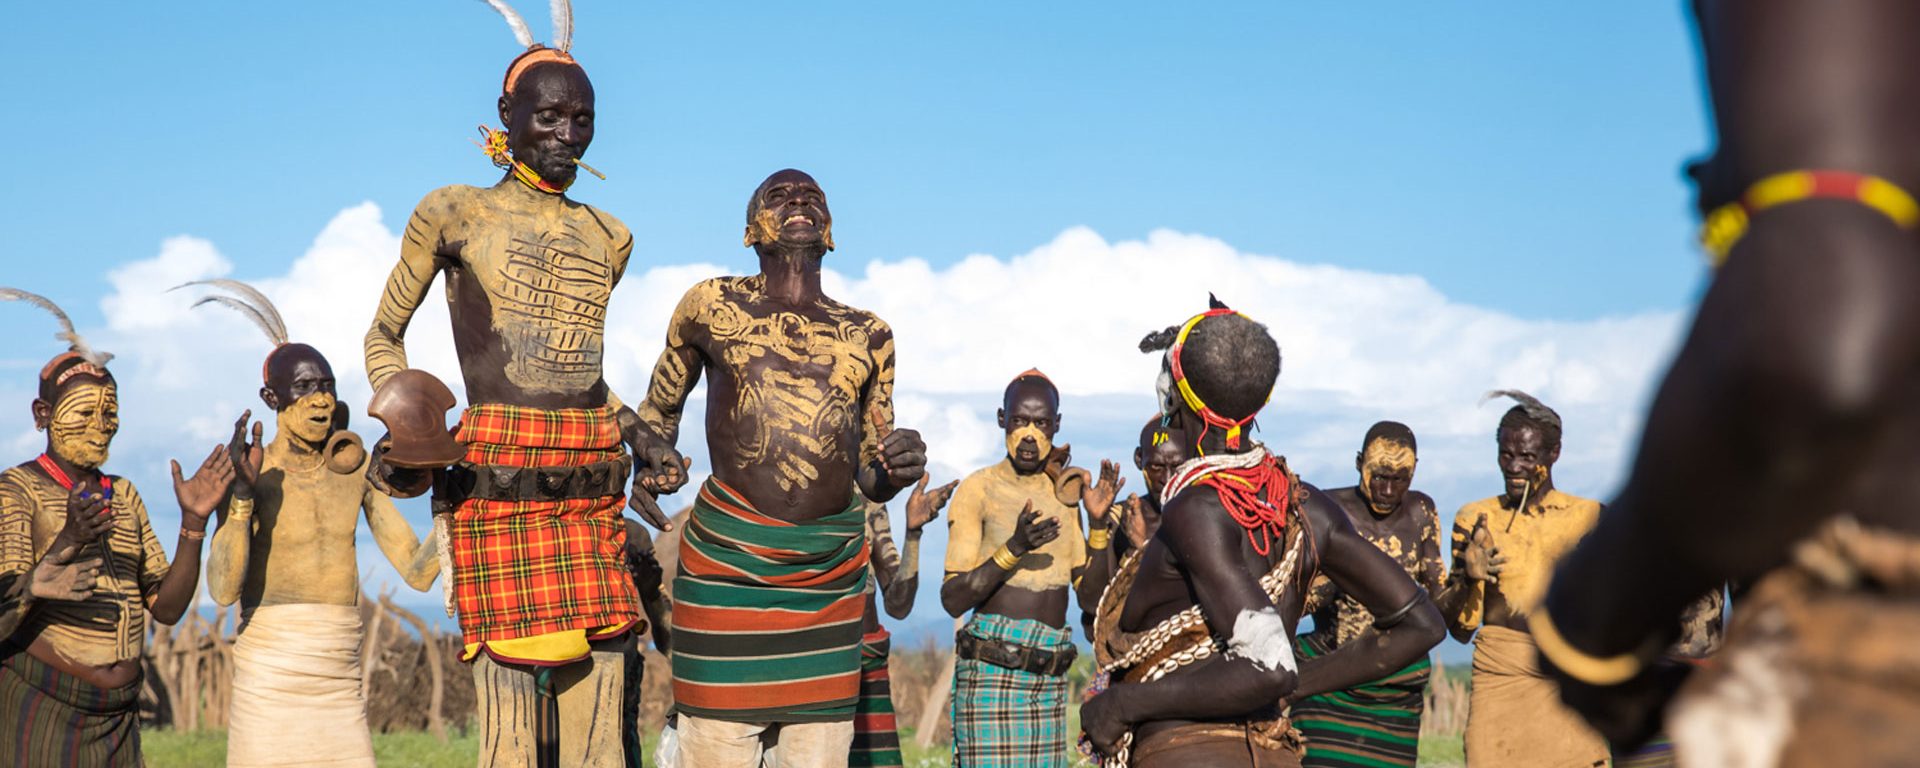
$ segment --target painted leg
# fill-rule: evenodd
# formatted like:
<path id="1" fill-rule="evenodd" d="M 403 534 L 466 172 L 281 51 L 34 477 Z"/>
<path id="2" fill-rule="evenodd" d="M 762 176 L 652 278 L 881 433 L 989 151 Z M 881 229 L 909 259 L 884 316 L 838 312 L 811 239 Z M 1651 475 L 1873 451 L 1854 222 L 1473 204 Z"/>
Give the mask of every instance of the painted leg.
<path id="1" fill-rule="evenodd" d="M 593 643 L 590 659 L 556 669 L 554 674 L 560 729 L 560 765 L 583 768 L 625 768 L 622 721 L 627 640 L 621 638 Z"/>
<path id="2" fill-rule="evenodd" d="M 775 737 L 775 744 L 763 768 L 843 768 L 847 765 L 854 734 L 853 721 L 848 720 L 822 723 L 791 723 L 778 726 Z"/>
<path id="3" fill-rule="evenodd" d="M 770 729 L 767 723 L 739 723 L 696 717 L 681 713 L 678 720 L 680 768 L 758 768 L 765 752 L 763 738 Z M 845 760 L 844 750 L 840 759 Z"/>
<path id="4" fill-rule="evenodd" d="M 477 765 L 481 768 L 537 768 L 537 711 L 543 704 L 534 670 L 499 664 L 483 652 L 473 663 L 476 688 L 480 741 Z"/>

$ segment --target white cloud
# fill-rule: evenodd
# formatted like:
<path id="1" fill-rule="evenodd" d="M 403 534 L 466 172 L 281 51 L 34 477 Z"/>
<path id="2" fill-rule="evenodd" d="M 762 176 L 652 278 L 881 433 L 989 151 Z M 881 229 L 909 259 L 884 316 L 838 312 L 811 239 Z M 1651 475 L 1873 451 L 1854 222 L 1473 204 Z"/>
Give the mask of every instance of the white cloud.
<path id="1" fill-rule="evenodd" d="M 1419 435 L 1422 456 L 1417 483 L 1449 509 L 1498 490 L 1491 435 L 1502 406 L 1476 404 L 1489 388 L 1523 387 L 1560 409 L 1568 425 L 1559 483 L 1571 492 L 1603 496 L 1618 482 L 1651 382 L 1677 341 L 1679 314 L 1663 312 L 1580 322 L 1529 320 L 1449 300 L 1419 276 L 1378 274 L 1240 252 L 1215 238 L 1161 230 L 1140 241 L 1108 242 L 1087 228 L 1072 228 L 1030 252 L 1008 258 L 977 254 L 940 270 L 919 259 L 854 263 L 834 253 L 824 283 L 831 296 L 882 315 L 895 329 L 899 359 L 898 421 L 925 433 L 938 482 L 997 459 L 1001 441 L 993 419 L 1001 388 L 1016 373 L 1037 365 L 1060 385 L 1077 463 L 1129 459 L 1136 431 L 1154 408 L 1155 357 L 1136 352 L 1139 337 L 1203 309 L 1208 291 L 1268 325 L 1282 345 L 1285 369 L 1260 433 L 1312 481 L 1332 487 L 1353 482 L 1351 455 L 1368 423 L 1386 417 L 1408 422 Z M 166 457 L 201 456 L 244 408 L 256 408 L 264 337 L 236 314 L 211 306 L 189 311 L 194 292 L 163 290 L 188 280 L 224 275 L 250 281 L 276 300 L 295 340 L 315 345 L 331 359 L 345 399 L 359 411 L 369 395 L 360 346 L 400 241 L 370 202 L 341 211 L 285 273 L 240 275 L 210 242 L 190 237 L 169 238 L 153 258 L 124 265 L 109 276 L 115 292 L 101 302 L 109 328 L 92 332 L 98 345 L 118 353 L 125 419 L 112 466 L 144 486 L 165 541 L 178 516 L 166 494 Z M 607 380 L 629 402 L 639 399 L 663 340 L 666 318 L 686 287 L 723 270 L 712 264 L 657 265 L 643 250 L 613 297 L 607 340 Z M 409 358 L 461 390 L 445 306 L 437 286 L 408 331 Z M 22 408 L 0 409 L 0 431 L 19 454 L 39 448 Z M 704 475 L 703 398 L 696 396 L 683 427 L 682 447 Z M 378 585 L 394 582 L 371 543 L 362 541 L 363 566 Z M 927 542 L 922 568 L 937 568 L 945 532 L 936 530 Z M 923 593 L 916 621 L 938 616 L 935 595 Z M 425 530 L 424 505 L 409 505 L 413 519 Z M 359 417 L 356 429 L 377 433 L 378 424 Z"/>

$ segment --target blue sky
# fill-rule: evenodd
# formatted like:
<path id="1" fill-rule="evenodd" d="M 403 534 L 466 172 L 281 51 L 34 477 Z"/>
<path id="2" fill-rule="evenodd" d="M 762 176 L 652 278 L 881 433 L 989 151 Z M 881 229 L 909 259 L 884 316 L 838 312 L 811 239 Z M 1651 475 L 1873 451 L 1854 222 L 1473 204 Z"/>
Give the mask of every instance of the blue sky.
<path id="1" fill-rule="evenodd" d="M 1151 400 L 1152 362 L 1126 350 L 1141 332 L 1180 319 L 1210 289 L 1273 323 L 1288 356 L 1281 391 L 1262 422 L 1300 467 L 1329 486 L 1350 483 L 1352 443 L 1374 418 L 1402 418 L 1421 432 L 1421 484 L 1448 510 L 1498 489 L 1489 437 L 1498 409 L 1473 405 L 1485 389 L 1523 385 L 1562 407 L 1570 423 L 1561 487 L 1603 497 L 1618 482 L 1648 393 L 1703 275 L 1681 163 L 1708 148 L 1695 54 L 1681 3 L 1310 3 L 679 4 L 577 0 L 575 49 L 598 89 L 599 131 L 588 157 L 610 180 L 581 179 L 573 196 L 619 215 L 637 234 L 636 258 L 610 315 L 609 381 L 640 387 L 671 303 L 694 278 L 754 268 L 739 240 L 746 197 L 766 173 L 792 165 L 820 178 L 836 213 L 835 289 L 889 318 L 900 337 L 903 411 L 930 435 L 939 480 L 991 461 L 997 385 L 1032 364 L 1048 369 L 1070 394 L 1077 459 L 1123 458 Z M 237 320 L 182 313 L 184 299 L 156 293 L 181 280 L 218 274 L 259 281 L 287 309 L 294 332 L 328 351 L 352 401 L 359 340 L 393 251 L 391 230 L 430 188 L 499 177 L 469 140 L 493 115 L 501 73 L 518 49 L 506 27 L 480 0 L 340 0 L 330 3 L 32 4 L 13 10 L 22 102 L 0 126 L 16 165 L 0 199 L 8 241 L 0 283 L 47 293 L 119 347 L 127 419 L 113 465 L 142 484 L 167 542 L 176 517 L 164 493 L 164 461 L 250 404 L 262 341 Z M 27 459 L 39 443 L 24 418 L 32 373 L 55 349 L 45 319 L 23 308 L 0 309 L 0 444 Z M 1014 321 L 1037 310 L 1070 319 L 1060 337 L 1035 338 Z M 521 1 L 537 37 L 548 37 L 545 3 Z M 924 561 L 933 568 L 945 535 L 936 530 Z M 924 593 L 916 622 L 938 612 Z"/>
<path id="2" fill-rule="evenodd" d="M 1700 275 L 1679 162 L 1706 147 L 1691 45 L 1680 3 L 977 3 L 680 4 L 579 0 L 575 49 L 597 83 L 601 127 L 590 157 L 612 181 L 584 180 L 577 196 L 623 216 L 641 235 L 640 259 L 748 264 L 736 237 L 746 196 L 765 173 L 789 165 L 815 172 L 832 196 L 842 259 L 920 257 L 940 265 L 972 253 L 1015 253 L 1076 224 L 1121 238 L 1163 227 L 1211 234 L 1252 251 L 1360 268 L 1421 274 L 1449 296 L 1530 316 L 1573 319 L 1682 304 Z M 290 260 L 333 212 L 367 199 L 399 212 L 440 183 L 490 181 L 494 173 L 468 140 L 479 122 L 492 120 L 500 73 L 517 48 L 503 23 L 477 0 L 341 0 L 325 3 L 27 4 L 13 11 L 25 103 L 0 129 L 17 162 L 0 207 L 11 233 L 5 278 L 83 304 L 101 289 L 84 272 L 152 253 L 161 237 L 189 232 L 219 242 L 242 274 Z M 545 39 L 545 3 L 522 3 L 534 29 Z"/>

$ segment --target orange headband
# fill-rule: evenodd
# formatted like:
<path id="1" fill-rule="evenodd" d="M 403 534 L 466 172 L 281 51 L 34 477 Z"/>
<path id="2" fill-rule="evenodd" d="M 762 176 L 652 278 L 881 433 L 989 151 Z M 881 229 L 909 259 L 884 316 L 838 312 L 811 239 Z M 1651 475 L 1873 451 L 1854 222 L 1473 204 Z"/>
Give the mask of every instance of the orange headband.
<path id="1" fill-rule="evenodd" d="M 538 64 L 553 62 L 566 64 L 578 67 L 577 61 L 567 52 L 543 46 L 535 46 L 517 57 L 511 63 L 503 81 L 503 94 L 512 95 L 519 79 L 527 70 Z"/>

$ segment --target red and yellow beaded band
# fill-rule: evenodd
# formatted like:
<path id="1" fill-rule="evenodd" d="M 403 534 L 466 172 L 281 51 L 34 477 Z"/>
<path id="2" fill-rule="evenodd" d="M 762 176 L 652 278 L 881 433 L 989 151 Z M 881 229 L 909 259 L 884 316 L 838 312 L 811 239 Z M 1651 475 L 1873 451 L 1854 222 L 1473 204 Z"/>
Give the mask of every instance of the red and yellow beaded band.
<path id="1" fill-rule="evenodd" d="M 1192 389 L 1184 373 L 1181 361 L 1181 354 L 1189 334 L 1202 320 L 1212 317 L 1240 314 L 1232 309 L 1221 308 L 1208 311 L 1190 318 L 1181 328 L 1168 354 L 1169 368 L 1174 385 L 1186 404 L 1201 417 L 1207 429 L 1218 427 L 1225 429 L 1227 449 L 1237 450 L 1241 447 L 1243 427 L 1254 421 L 1256 413 L 1237 420 L 1225 417 L 1207 406 Z M 1206 435 L 1204 431 L 1196 443 Z"/>
<path id="2" fill-rule="evenodd" d="M 1820 170 L 1798 170 L 1771 175 L 1756 182 L 1738 199 L 1717 208 L 1706 216 L 1699 236 L 1714 269 L 1720 267 L 1733 247 L 1747 232 L 1753 217 L 1766 210 L 1802 200 L 1827 199 L 1857 202 L 1885 215 L 1901 228 L 1911 230 L 1920 224 L 1920 204 L 1904 189 L 1878 176 L 1842 171 Z"/>

